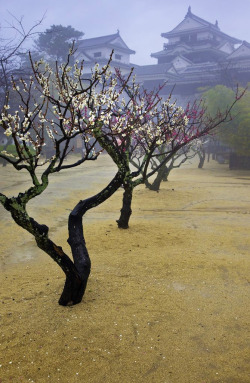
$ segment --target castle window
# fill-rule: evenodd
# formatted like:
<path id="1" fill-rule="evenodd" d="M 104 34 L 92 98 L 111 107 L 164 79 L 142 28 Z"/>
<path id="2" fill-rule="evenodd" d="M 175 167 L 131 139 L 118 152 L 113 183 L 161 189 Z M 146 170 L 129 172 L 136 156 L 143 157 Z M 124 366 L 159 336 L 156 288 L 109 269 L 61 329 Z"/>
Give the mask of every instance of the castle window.
<path id="1" fill-rule="evenodd" d="M 192 43 L 193 42 L 197 41 L 197 34 L 190 34 L 189 39 Z"/>
<path id="2" fill-rule="evenodd" d="M 181 41 L 186 42 L 196 42 L 197 40 L 197 34 L 191 33 L 193 34 L 189 34 L 181 36 Z"/>
<path id="3" fill-rule="evenodd" d="M 115 59 L 120 60 L 121 60 L 122 56 L 118 54 L 115 54 Z"/>
<path id="4" fill-rule="evenodd" d="M 102 53 L 101 55 L 101 52 L 95 52 L 94 55 L 94 57 L 101 57 Z"/>

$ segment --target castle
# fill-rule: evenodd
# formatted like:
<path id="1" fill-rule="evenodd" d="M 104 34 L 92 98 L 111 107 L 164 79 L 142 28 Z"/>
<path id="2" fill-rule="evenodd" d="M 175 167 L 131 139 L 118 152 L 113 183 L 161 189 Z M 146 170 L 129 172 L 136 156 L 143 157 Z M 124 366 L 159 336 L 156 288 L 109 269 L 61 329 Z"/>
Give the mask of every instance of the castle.
<path id="1" fill-rule="evenodd" d="M 84 67 L 83 69 L 84 73 L 90 73 L 95 64 L 104 65 L 108 62 L 112 50 L 114 50 L 111 65 L 111 69 L 114 69 L 115 67 L 119 67 L 123 74 L 129 73 L 134 65 L 130 63 L 130 55 L 136 52 L 130 49 L 129 48 L 121 37 L 118 30 L 117 33 L 110 35 L 87 39 L 83 39 L 78 41 L 78 48 L 75 55 L 75 59 L 80 60 L 78 61 L 84 60 Z"/>
<path id="2" fill-rule="evenodd" d="M 157 64 L 149 65 L 132 65 L 129 56 L 136 53 L 125 44 L 118 31 L 116 34 L 89 39 L 84 39 L 80 41 L 77 58 L 85 59 L 85 71 L 89 72 L 96 62 L 103 64 L 107 62 L 110 53 L 114 48 L 112 67 L 119 67 L 125 75 L 133 67 L 138 82 L 148 89 L 154 89 L 160 84 L 167 82 L 167 86 L 162 90 L 162 94 L 168 94 L 173 89 L 173 93 L 182 97 L 190 97 L 209 87 L 221 84 L 232 87 L 238 84 L 245 86 L 250 80 L 250 44 L 228 35 L 221 31 L 217 21 L 213 24 L 193 14 L 190 6 L 184 18 L 173 30 L 160 35 L 168 40 L 163 46 L 163 50 L 151 54 L 152 57 L 157 59 Z"/>

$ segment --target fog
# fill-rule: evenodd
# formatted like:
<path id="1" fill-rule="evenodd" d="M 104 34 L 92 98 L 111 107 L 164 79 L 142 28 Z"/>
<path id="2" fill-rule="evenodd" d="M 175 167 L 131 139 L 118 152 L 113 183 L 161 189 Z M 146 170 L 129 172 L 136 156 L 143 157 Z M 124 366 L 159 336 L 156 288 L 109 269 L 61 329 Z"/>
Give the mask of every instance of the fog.
<path id="1" fill-rule="evenodd" d="M 42 32 L 54 24 L 70 25 L 76 29 L 85 33 L 84 38 L 89 38 L 112 34 L 119 30 L 121 36 L 131 50 L 135 50 L 136 54 L 131 57 L 132 63 L 143 65 L 156 63 L 156 59 L 150 57 L 151 53 L 161 50 L 165 41 L 160 34 L 169 31 L 182 21 L 190 4 L 194 14 L 214 24 L 217 19 L 221 31 L 240 39 L 250 42 L 249 16 L 250 12 L 250 0 L 231 1 L 225 0 L 212 0 L 208 1 L 200 0 L 180 0 L 176 1 L 166 0 L 128 0 L 124 1 L 110 0 L 76 0 L 72 2 L 64 0 L 44 0 L 35 4 L 33 0 L 12 0 L 8 2 L 0 0 L 1 26 L 4 33 L 8 33 L 7 22 L 11 20 L 11 14 L 18 18 L 23 17 L 24 26 L 29 27 L 44 16 L 42 24 L 38 30 Z"/>

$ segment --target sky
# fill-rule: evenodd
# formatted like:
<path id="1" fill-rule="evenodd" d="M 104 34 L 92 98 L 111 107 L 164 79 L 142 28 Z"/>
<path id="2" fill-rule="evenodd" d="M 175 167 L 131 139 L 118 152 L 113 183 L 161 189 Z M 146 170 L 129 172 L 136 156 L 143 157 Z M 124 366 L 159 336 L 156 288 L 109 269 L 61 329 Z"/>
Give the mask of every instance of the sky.
<path id="1" fill-rule="evenodd" d="M 156 59 L 150 57 L 151 53 L 162 50 L 164 43 L 168 41 L 161 37 L 161 33 L 170 31 L 184 19 L 190 5 L 192 13 L 212 23 L 218 20 L 221 31 L 239 39 L 250 42 L 250 28 L 249 24 L 250 6 L 250 0 L 132 0 L 44 0 L 35 2 L 35 0 L 0 0 L 1 32 L 5 34 L 9 33 L 6 27 L 8 22 L 12 22 L 14 16 L 19 19 L 23 16 L 23 25 L 27 29 L 44 16 L 42 24 L 37 28 L 37 32 L 43 32 L 53 24 L 66 26 L 70 25 L 77 30 L 84 32 L 83 38 L 89 38 L 113 34 L 119 29 L 120 35 L 130 49 L 135 50 L 136 54 L 131 56 L 131 62 L 140 65 L 156 64 Z"/>

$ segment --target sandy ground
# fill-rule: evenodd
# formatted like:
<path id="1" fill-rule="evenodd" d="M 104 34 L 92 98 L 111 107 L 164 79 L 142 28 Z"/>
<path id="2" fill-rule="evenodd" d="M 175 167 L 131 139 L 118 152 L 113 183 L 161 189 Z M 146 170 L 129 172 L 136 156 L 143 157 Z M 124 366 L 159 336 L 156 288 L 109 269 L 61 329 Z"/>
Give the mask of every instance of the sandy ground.
<path id="1" fill-rule="evenodd" d="M 83 303 L 73 307 L 60 307 L 57 302 L 64 283 L 64 276 L 59 267 L 36 247 L 31 236 L 13 223 L 7 212 L 0 208 L 1 245 L 0 249 L 1 281 L 0 382 L 105 383 L 250 383 L 249 316 L 250 186 L 250 172 L 228 171 L 227 166 L 211 162 L 201 170 L 196 168 L 196 164 L 177 169 L 170 176 L 170 181 L 163 184 L 160 193 L 148 191 L 142 186 L 135 190 L 130 230 L 119 230 L 114 220 L 118 218 L 122 195 L 121 189 L 107 202 L 88 213 L 84 221 L 86 239 L 92 262 L 92 271 Z M 67 216 L 76 202 L 104 186 L 114 173 L 113 166 L 104 155 L 102 159 L 88 165 L 82 170 L 55 175 L 48 190 L 29 207 L 32 216 L 51 227 L 51 237 L 69 253 L 67 242 Z M 6 194 L 11 195 L 21 186 L 27 188 L 28 182 L 22 173 L 16 174 L 9 168 L 0 168 L 1 186 Z"/>

